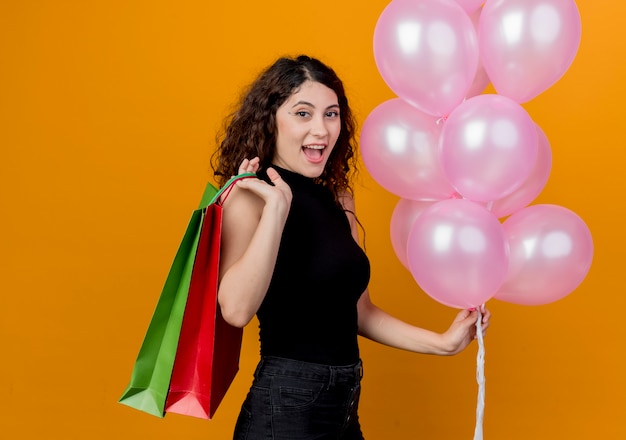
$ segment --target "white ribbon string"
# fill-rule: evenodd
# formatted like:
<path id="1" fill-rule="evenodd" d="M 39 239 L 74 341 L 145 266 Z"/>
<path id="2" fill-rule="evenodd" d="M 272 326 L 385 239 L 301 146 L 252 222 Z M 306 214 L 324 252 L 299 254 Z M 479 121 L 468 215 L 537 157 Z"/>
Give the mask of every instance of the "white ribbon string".
<path id="1" fill-rule="evenodd" d="M 484 414 L 485 392 L 484 358 L 485 353 L 482 326 L 482 317 L 481 308 L 478 306 L 478 316 L 476 324 L 476 333 L 478 341 L 477 366 L 476 377 L 478 385 L 478 393 L 476 413 L 476 422 L 474 436 L 474 440 L 483 440 L 483 422 Z"/>

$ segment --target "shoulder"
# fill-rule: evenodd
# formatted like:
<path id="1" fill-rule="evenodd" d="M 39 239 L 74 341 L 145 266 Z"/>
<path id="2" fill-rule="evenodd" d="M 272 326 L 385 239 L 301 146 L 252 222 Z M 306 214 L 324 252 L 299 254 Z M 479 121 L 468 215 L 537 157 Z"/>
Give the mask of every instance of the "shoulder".
<path id="1" fill-rule="evenodd" d="M 356 211 L 354 198 L 352 194 L 347 191 L 344 191 L 339 194 L 338 200 L 342 207 L 347 217 L 350 227 L 353 236 L 357 242 L 359 241 L 358 234 L 358 221 L 356 215 Z"/>
<path id="2" fill-rule="evenodd" d="M 253 223 L 258 222 L 263 208 L 263 202 L 261 198 L 252 192 L 241 188 L 236 184 L 230 190 L 226 192 L 222 199 L 223 216 L 225 220 L 228 219 L 238 223 L 249 221 Z"/>
<path id="3" fill-rule="evenodd" d="M 353 195 L 351 194 L 346 190 L 343 190 L 338 196 L 338 200 L 344 210 L 345 211 L 350 212 L 354 214 L 355 207 L 355 203 Z"/>

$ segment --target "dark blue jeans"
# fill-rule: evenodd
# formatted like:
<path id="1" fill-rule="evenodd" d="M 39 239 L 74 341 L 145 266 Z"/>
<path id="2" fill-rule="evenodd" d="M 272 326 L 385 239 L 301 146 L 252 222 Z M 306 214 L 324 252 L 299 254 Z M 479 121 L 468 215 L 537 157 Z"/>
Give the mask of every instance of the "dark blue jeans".
<path id="1" fill-rule="evenodd" d="M 274 357 L 262 357 L 255 371 L 253 384 L 243 405 L 235 427 L 234 440 L 363 440 L 357 413 L 362 373 L 362 366 L 361 362 L 348 366 L 330 366 Z"/>

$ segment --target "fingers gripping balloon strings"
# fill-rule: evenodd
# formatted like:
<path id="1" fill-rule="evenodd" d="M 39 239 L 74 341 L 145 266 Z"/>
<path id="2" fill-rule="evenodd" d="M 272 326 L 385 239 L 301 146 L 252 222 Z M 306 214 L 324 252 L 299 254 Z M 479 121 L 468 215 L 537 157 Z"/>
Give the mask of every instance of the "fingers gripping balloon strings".
<path id="1" fill-rule="evenodd" d="M 481 314 L 482 307 L 477 307 L 478 317 L 476 323 L 476 333 L 478 341 L 477 366 L 476 377 L 478 385 L 478 393 L 476 413 L 476 422 L 474 436 L 474 440 L 483 440 L 483 424 L 484 412 L 485 390 L 484 359 L 485 352 L 484 347 L 484 343 L 482 327 L 482 312 Z"/>

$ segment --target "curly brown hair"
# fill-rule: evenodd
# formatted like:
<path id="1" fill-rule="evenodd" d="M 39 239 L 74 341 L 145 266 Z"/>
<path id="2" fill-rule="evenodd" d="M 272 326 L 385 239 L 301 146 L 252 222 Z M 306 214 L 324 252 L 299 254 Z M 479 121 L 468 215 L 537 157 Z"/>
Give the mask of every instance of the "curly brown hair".
<path id="1" fill-rule="evenodd" d="M 294 58 L 282 57 L 261 73 L 245 92 L 236 110 L 226 118 L 223 131 L 218 134 L 217 142 L 218 146 L 211 159 L 211 165 L 218 182 L 221 186 L 232 176 L 237 174 L 239 166 L 243 159 L 259 157 L 262 169 L 271 165 L 274 156 L 277 133 L 276 122 L 276 111 L 307 80 L 321 83 L 334 91 L 337 96 L 340 109 L 341 129 L 337 141 L 324 170 L 317 181 L 331 190 L 337 199 L 345 191 L 352 194 L 351 178 L 356 169 L 356 142 L 355 138 L 356 122 L 348 103 L 343 84 L 333 69 L 316 59 L 303 55 Z"/>

